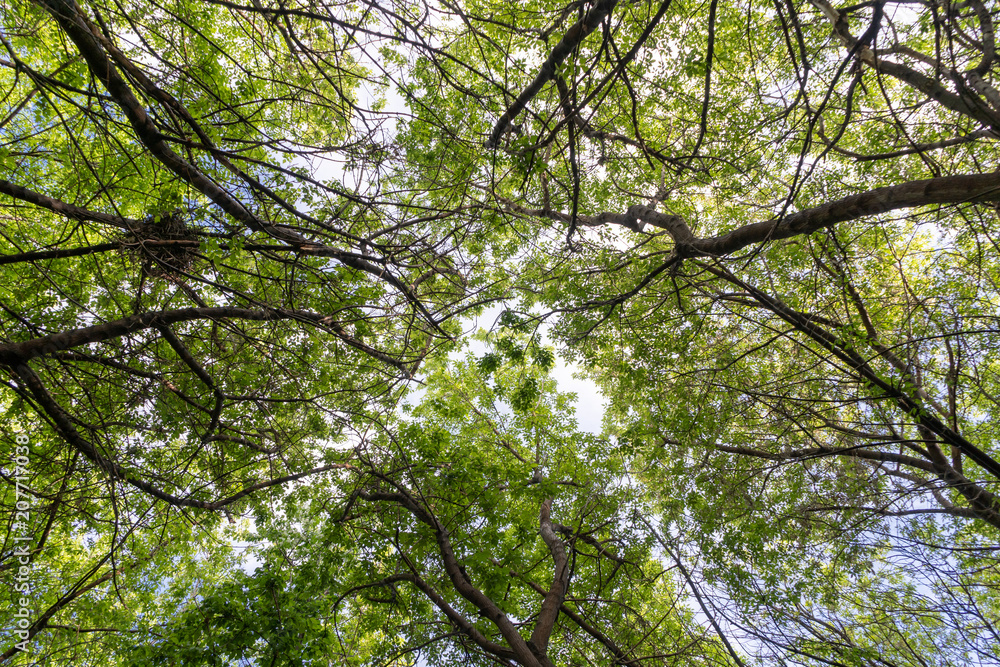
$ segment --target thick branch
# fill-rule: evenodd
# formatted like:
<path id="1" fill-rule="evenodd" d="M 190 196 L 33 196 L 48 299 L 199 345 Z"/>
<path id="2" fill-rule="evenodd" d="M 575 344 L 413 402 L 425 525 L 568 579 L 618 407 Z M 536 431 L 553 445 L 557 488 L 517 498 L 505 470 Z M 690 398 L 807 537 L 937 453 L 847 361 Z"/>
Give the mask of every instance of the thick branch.
<path id="1" fill-rule="evenodd" d="M 551 518 L 552 497 L 542 502 L 540 513 L 540 533 L 552 556 L 554 564 L 554 573 L 551 585 L 543 600 L 540 612 L 531 637 L 531 643 L 542 656 L 546 654 L 549 640 L 567 593 L 570 578 L 567 553 L 563 544 L 556 534 Z"/>
<path id="2" fill-rule="evenodd" d="M 464 634 L 470 638 L 486 652 L 506 660 L 517 659 L 515 652 L 486 638 L 480 631 L 459 612 L 452 607 L 435 589 L 415 573 L 396 575 L 396 579 L 410 581 L 447 617 L 450 622 Z"/>
<path id="3" fill-rule="evenodd" d="M 255 230 L 262 231 L 268 227 L 221 187 L 171 149 L 143 106 L 107 55 L 75 0 L 39 0 L 42 5 L 55 19 L 61 28 L 77 47 L 94 76 L 102 83 L 116 103 L 122 109 L 140 141 L 158 160 L 233 217 Z M 288 235 L 274 234 L 286 239 Z"/>
<path id="4" fill-rule="evenodd" d="M 252 213 L 239 201 L 196 167 L 184 159 L 173 150 L 106 53 L 95 32 L 74 0 L 37 0 L 55 19 L 83 56 L 94 76 L 101 82 L 124 113 L 140 141 L 157 160 L 212 201 L 228 214 L 254 231 L 262 232 L 295 245 L 311 246 L 317 245 L 296 232 L 268 223 Z M 388 283 L 398 290 L 418 309 L 433 326 L 438 327 L 433 318 L 408 287 L 382 267 L 347 253 L 333 254 L 344 265 L 367 273 Z"/>
<path id="5" fill-rule="evenodd" d="M 783 217 L 746 225 L 723 235 L 705 238 L 694 237 L 686 223 L 677 216 L 664 214 L 644 205 L 633 205 L 625 214 L 604 212 L 593 216 L 579 216 L 579 224 L 586 226 L 617 224 L 640 232 L 644 222 L 666 230 L 678 245 L 678 252 L 682 257 L 726 256 L 754 244 L 808 234 L 840 223 L 904 208 L 977 202 L 1000 202 L 1000 172 L 983 174 L 972 174 L 938 177 L 878 188 L 830 202 Z M 527 214 L 535 214 L 562 220 L 556 212 L 521 210 Z"/>
<path id="6" fill-rule="evenodd" d="M 936 472 L 947 484 L 961 493 L 971 505 L 977 516 L 995 527 L 1000 528 L 1000 501 L 996 496 L 981 485 L 967 478 L 953 467 L 936 442 L 929 442 L 927 448 L 930 457 L 935 466 Z"/>
<path id="7" fill-rule="evenodd" d="M 238 319 L 256 321 L 269 321 L 294 318 L 293 313 L 274 310 L 252 310 L 234 307 L 208 307 L 204 308 L 189 308 L 140 314 L 105 323 L 41 337 L 18 343 L 0 344 L 0 365 L 12 367 L 50 353 L 121 337 L 146 329 L 163 327 L 182 322 L 196 320 Z"/>
<path id="8" fill-rule="evenodd" d="M 73 220 L 92 221 L 112 226 L 126 230 L 135 228 L 141 225 L 140 221 L 120 217 L 90 210 L 52 198 L 6 180 L 0 178 L 0 194 L 4 194 L 64 216 Z"/>
<path id="9" fill-rule="evenodd" d="M 128 471 L 99 453 L 95 445 L 81 435 L 63 409 L 50 395 L 38 376 L 26 365 L 21 364 L 14 369 L 21 381 L 44 412 L 49 418 L 60 436 L 110 477 L 124 482 L 174 506 L 198 508 L 208 510 L 217 510 L 240 500 L 257 491 L 279 485 L 321 472 L 338 469 L 355 469 L 351 464 L 341 463 L 332 464 L 268 480 L 246 487 L 234 495 L 215 501 L 205 501 L 178 497 L 132 475 Z"/>
<path id="10" fill-rule="evenodd" d="M 259 321 L 295 320 L 330 330 L 345 343 L 374 358 L 405 372 L 411 371 L 406 363 L 385 353 L 375 349 L 348 335 L 338 323 L 329 317 L 306 311 L 295 311 L 279 309 L 265 310 L 253 310 L 235 307 L 194 307 L 174 310 L 145 313 L 101 324 L 37 338 L 18 343 L 0 344 L 0 365 L 14 366 L 44 355 L 92 343 L 102 342 L 151 328 L 162 329 L 176 323 L 198 320 L 217 320 L 227 319 Z"/>
<path id="11" fill-rule="evenodd" d="M 449 533 L 446 527 L 416 502 L 407 492 L 360 492 L 359 496 L 365 500 L 394 502 L 408 510 L 417 520 L 433 529 L 446 574 L 457 592 L 476 607 L 484 617 L 494 623 L 516 656 L 516 660 L 527 667 L 543 667 L 544 656 L 536 656 L 511 622 L 499 607 L 485 594 L 473 585 L 458 561 L 451 543 Z"/>
<path id="12" fill-rule="evenodd" d="M 1000 201 L 1000 173 L 948 176 L 907 182 L 899 185 L 882 187 L 847 197 L 777 219 L 748 225 L 718 237 L 694 240 L 691 244 L 691 256 L 724 256 L 756 243 L 808 234 L 844 222 L 903 208 L 984 201 Z"/>
<path id="13" fill-rule="evenodd" d="M 882 462 L 897 463 L 932 473 L 936 472 L 934 466 L 929 462 L 918 458 L 890 452 L 882 452 L 853 447 L 844 448 L 816 447 L 783 453 L 769 452 L 748 447 L 721 445 L 716 445 L 715 448 L 724 452 L 774 461 L 793 461 L 802 459 L 832 456 L 840 456 Z"/>
<path id="14" fill-rule="evenodd" d="M 638 659 L 630 657 L 628 653 L 620 647 L 611 639 L 597 628 L 586 621 L 583 617 L 564 602 L 560 611 L 585 632 L 603 645 L 614 655 L 617 663 L 641 667 L 642 663 Z M 510 570 L 510 575 L 519 578 L 541 596 L 545 597 L 548 593 L 543 587 L 525 578 L 514 570 Z M 494 560 L 493 563 L 498 567 L 503 567 L 500 563 Z"/>
<path id="15" fill-rule="evenodd" d="M 495 148 L 513 120 L 554 76 L 558 67 L 573 50 L 590 34 L 595 30 L 616 5 L 618 0 L 599 0 L 588 12 L 567 31 L 542 65 L 534 80 L 522 92 L 497 121 L 486 144 L 486 148 Z"/>
<path id="16" fill-rule="evenodd" d="M 883 378 L 870 367 L 867 361 L 843 341 L 813 322 L 806 320 L 779 300 L 764 293 L 717 265 L 703 265 L 706 270 L 744 289 L 769 310 L 810 338 L 857 373 L 858 377 L 880 391 L 887 398 L 891 398 L 903 412 L 912 416 L 918 425 L 960 451 L 996 478 L 1000 480 L 1000 462 L 956 432 L 951 429 L 925 409 L 920 400 L 910 395 L 900 386 Z M 992 504 L 990 510 L 1000 516 L 1000 507 L 989 493 L 977 486 L 982 491 L 974 496 L 981 500 L 989 496 L 988 502 Z M 945 463 L 943 468 L 935 471 L 941 475 L 958 474 Z"/>
<path id="17" fill-rule="evenodd" d="M 826 0 L 810 0 L 826 17 L 830 23 L 836 36 L 864 63 L 875 68 L 878 72 L 887 74 L 918 90 L 948 109 L 972 118 L 986 126 L 1000 131 L 1000 114 L 972 95 L 966 96 L 954 93 L 943 86 L 938 80 L 902 64 L 878 58 L 868 45 L 854 37 L 850 32 L 846 19 Z"/>

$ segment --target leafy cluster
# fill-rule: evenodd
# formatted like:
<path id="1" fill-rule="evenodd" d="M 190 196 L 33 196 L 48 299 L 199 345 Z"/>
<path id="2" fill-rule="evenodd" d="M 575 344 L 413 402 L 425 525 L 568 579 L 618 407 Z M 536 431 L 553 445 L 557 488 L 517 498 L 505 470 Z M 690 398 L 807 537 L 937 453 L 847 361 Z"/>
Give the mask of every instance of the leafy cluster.
<path id="1" fill-rule="evenodd" d="M 999 660 L 1000 400 L 1000 181 L 997 7 L 983 0 L 886 0 L 836 5 L 829 0 L 495 1 L 192 0 L 12 0 L 0 6 L 0 406 L 0 506 L 7 528 L 0 551 L 4 606 L 30 613 L 1 620 L 0 662 L 25 665 L 616 665 L 987 665 Z M 605 405 L 579 405 L 559 387 L 571 361 L 601 391 Z M 603 433 L 580 430 L 573 410 L 602 410 Z"/>

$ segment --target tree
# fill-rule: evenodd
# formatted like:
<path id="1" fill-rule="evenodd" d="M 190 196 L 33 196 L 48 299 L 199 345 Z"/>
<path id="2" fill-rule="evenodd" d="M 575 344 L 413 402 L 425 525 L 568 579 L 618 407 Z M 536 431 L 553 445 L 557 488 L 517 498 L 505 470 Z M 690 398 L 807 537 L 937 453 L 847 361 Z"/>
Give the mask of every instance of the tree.
<path id="1" fill-rule="evenodd" d="M 502 353 L 429 369 L 424 399 L 359 449 L 354 463 L 327 486 L 309 484 L 278 522 L 260 520 L 270 545 L 261 557 L 267 565 L 250 576 L 237 572 L 237 582 L 213 585 L 154 646 L 140 648 L 134 664 L 206 664 L 225 659 L 283 664 L 372 662 L 378 664 L 438 664 L 460 660 L 476 664 L 511 663 L 545 665 L 613 659 L 634 664 L 714 664 L 721 656 L 722 646 L 677 609 L 678 595 L 651 548 L 656 544 L 640 518 L 649 512 L 631 491 L 623 461 L 607 440 L 574 431 L 568 396 L 556 393 L 544 370 L 545 352 L 527 344 L 541 363 L 510 360 L 525 349 L 504 336 Z M 299 657 L 320 636 L 326 646 Z"/>
<path id="2" fill-rule="evenodd" d="M 161 2 L 146 4 L 38 0 L 4 6 L 3 109 L 3 343 L 7 422 L 31 435 L 32 532 L 40 607 L 30 638 L 51 660 L 136 660 L 121 632 L 143 633 L 162 660 L 314 660 L 340 652 L 372 663 L 454 659 L 456 651 L 508 663 L 700 661 L 824 664 L 969 664 L 997 655 L 996 482 L 997 217 L 1000 116 L 993 7 L 980 1 L 834 4 L 828 2 L 492 3 Z M 547 355 L 530 327 L 547 320 L 561 354 L 579 361 L 609 398 L 605 438 L 587 442 L 548 407 L 508 435 L 482 401 L 506 399 L 518 421 L 554 394 L 541 373 Z M 239 575 L 220 550 L 202 564 L 197 544 L 252 516 L 271 569 Z M 507 310 L 496 350 L 449 373 L 445 359 L 464 339 L 465 318 L 499 301 Z M 237 590 L 247 591 L 246 635 L 230 628 L 215 653 L 182 653 L 230 620 Z M 526 465 L 533 430 L 551 435 L 551 454 L 573 470 Z M 69 615 L 107 640 L 53 639 Z M 493 483 L 518 515 L 505 517 L 471 491 Z M 282 543 L 274 512 L 302 527 L 308 547 Z M 175 592 L 202 580 L 207 594 L 179 595 L 169 611 L 160 585 L 171 578 Z M 404 395 L 428 382 L 422 407 L 403 417 Z M 644 633 L 612 611 L 625 605 L 657 630 Z M 87 592 L 110 586 L 119 602 L 101 607 Z M 9 480 L 3 505 L 15 516 L 17 487 Z M 309 636 L 289 655 L 277 637 Z M 14 569 L 12 527 L 0 567 Z"/>

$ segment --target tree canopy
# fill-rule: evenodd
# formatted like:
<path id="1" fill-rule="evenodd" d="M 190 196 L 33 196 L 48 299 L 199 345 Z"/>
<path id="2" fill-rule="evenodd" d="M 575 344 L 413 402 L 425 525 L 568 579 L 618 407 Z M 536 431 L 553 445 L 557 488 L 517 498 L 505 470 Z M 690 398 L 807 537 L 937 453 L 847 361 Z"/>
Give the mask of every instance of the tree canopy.
<path id="1" fill-rule="evenodd" d="M 1 663 L 20 665 L 678 665 L 933 666 L 995 664 L 1000 660 L 1000 149 L 1000 75 L 995 30 L 1000 8 L 984 0 L 720 0 L 487 2 L 483 0 L 9 0 L 0 6 L 0 392 L 3 606 Z M 571 362 L 605 397 L 602 432 L 579 428 L 572 397 L 557 382 Z"/>

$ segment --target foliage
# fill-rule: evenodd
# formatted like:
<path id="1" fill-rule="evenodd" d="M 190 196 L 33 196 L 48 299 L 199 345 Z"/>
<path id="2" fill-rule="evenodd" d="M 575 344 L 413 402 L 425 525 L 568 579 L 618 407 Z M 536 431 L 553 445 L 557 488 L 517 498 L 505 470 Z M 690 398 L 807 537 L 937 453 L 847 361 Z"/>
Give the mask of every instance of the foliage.
<path id="1" fill-rule="evenodd" d="M 20 664 L 587 664 L 964 665 L 996 662 L 998 605 L 998 262 L 1000 100 L 994 6 L 981 0 L 880 0 L 836 7 L 827 0 L 432 2 L 12 0 L 0 6 L 0 368 L 4 376 L 0 502 L 9 521 L 0 559 L 11 609 L 21 607 L 21 558 L 29 559 L 31 623 L 20 642 L 11 618 L 0 660 Z M 608 400 L 602 435 L 580 432 L 555 378 L 574 360 Z M 490 331 L 476 332 L 476 316 L 496 316 Z"/>

